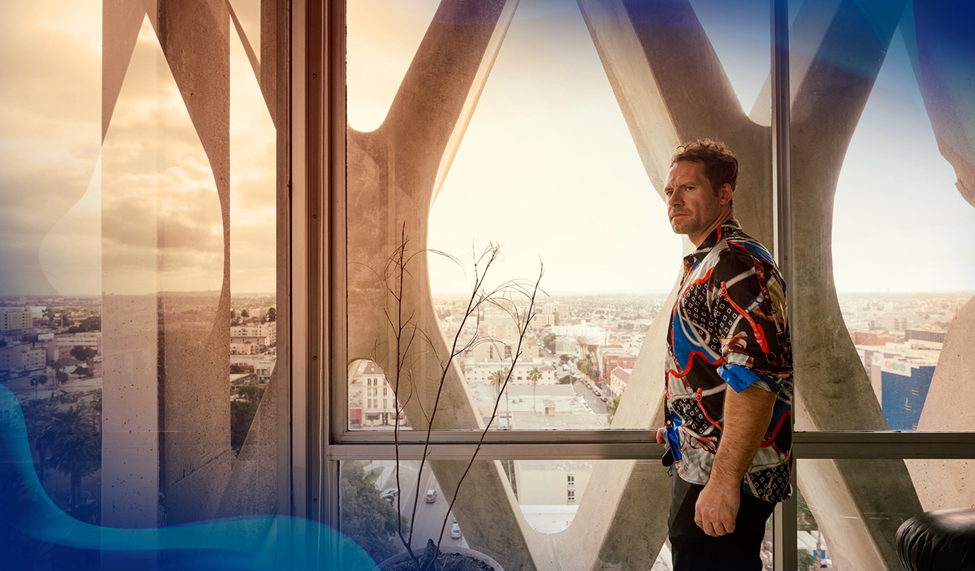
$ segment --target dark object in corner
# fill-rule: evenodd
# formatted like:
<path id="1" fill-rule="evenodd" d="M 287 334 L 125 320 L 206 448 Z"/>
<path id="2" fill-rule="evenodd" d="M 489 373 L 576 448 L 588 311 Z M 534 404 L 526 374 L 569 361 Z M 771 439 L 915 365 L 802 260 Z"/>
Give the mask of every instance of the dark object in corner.
<path id="1" fill-rule="evenodd" d="M 907 571 L 975 571 L 975 508 L 961 508 L 925 512 L 906 521 L 899 527 L 896 536 L 896 543 L 901 561 Z"/>

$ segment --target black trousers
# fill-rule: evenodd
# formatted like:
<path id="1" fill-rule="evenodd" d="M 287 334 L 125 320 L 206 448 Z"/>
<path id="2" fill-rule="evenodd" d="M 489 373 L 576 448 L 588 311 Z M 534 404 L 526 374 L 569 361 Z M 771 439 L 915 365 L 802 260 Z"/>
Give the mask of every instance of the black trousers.
<path id="1" fill-rule="evenodd" d="M 674 469 L 672 477 L 672 502 L 669 519 L 669 531 L 674 571 L 762 571 L 763 567 L 760 555 L 767 521 L 776 505 L 742 492 L 735 532 L 718 537 L 707 536 L 694 522 L 695 505 L 703 486 L 689 483 L 680 478 Z"/>

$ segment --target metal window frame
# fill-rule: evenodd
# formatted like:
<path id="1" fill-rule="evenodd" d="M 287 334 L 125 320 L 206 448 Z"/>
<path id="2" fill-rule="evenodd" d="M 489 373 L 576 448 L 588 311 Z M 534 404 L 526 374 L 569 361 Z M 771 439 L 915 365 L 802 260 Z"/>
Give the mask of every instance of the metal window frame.
<path id="1" fill-rule="evenodd" d="M 290 114 L 291 168 L 290 290 L 291 326 L 292 514 L 322 521 L 339 529 L 339 471 L 341 461 L 395 458 L 392 434 L 348 431 L 348 409 L 329 405 L 347 400 L 346 304 L 345 101 L 345 2 L 341 0 L 291 0 Z M 539 430 L 489 433 L 479 452 L 480 460 L 535 459 L 643 460 L 659 458 L 663 451 L 652 430 Z M 793 432 L 793 459 L 975 459 L 975 433 L 892 432 Z M 774 249 L 787 283 L 794 277 L 790 175 L 790 101 L 788 0 L 771 0 L 772 161 L 776 223 Z M 794 499 L 777 505 L 773 521 L 776 571 L 797 568 L 796 503 Z M 469 460 L 481 434 L 475 430 L 434 432 L 430 460 Z M 400 457 L 406 460 L 421 458 L 423 434 L 401 432 Z"/>

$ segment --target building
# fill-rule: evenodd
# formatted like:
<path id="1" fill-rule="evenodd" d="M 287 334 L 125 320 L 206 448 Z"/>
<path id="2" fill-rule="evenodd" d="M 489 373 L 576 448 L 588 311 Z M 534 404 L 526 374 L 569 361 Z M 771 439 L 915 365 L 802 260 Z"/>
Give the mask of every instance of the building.
<path id="1" fill-rule="evenodd" d="M 610 383 L 610 374 L 616 367 L 631 370 L 635 367 L 636 355 L 626 352 L 619 349 L 615 350 L 600 350 L 600 380 L 604 383 Z"/>
<path id="2" fill-rule="evenodd" d="M 929 360 L 888 358 L 880 365 L 882 389 L 882 409 L 890 430 L 917 430 L 920 417 L 934 374 L 936 363 Z"/>
<path id="3" fill-rule="evenodd" d="M 33 316 L 30 309 L 22 307 L 0 307 L 0 332 L 5 331 L 15 331 L 29 329 L 33 327 Z"/>
<path id="4" fill-rule="evenodd" d="M 258 322 L 241 324 L 242 325 L 231 326 L 230 331 L 231 338 L 238 337 L 265 337 L 268 339 L 267 344 L 272 345 L 276 344 L 277 336 L 277 326 L 276 322 L 270 322 L 262 323 Z"/>
<path id="5" fill-rule="evenodd" d="M 538 368 L 541 375 L 537 382 L 538 385 L 553 385 L 558 383 L 558 376 L 554 367 L 545 364 L 539 360 L 519 359 L 512 373 L 509 384 L 533 384 L 529 376 L 533 369 Z M 491 375 L 497 371 L 504 371 L 511 368 L 511 358 L 502 360 L 477 361 L 469 358 L 464 364 L 464 370 L 465 380 L 469 383 L 491 383 Z"/>
<path id="6" fill-rule="evenodd" d="M 888 343 L 884 345 L 858 346 L 857 350 L 863 363 L 890 430 L 916 430 L 917 426 L 941 351 L 942 343 L 927 341 L 912 340 L 901 343 Z"/>
<path id="7" fill-rule="evenodd" d="M 851 338 L 854 344 L 858 346 L 881 346 L 885 344 L 898 341 L 898 338 L 886 331 L 880 332 L 850 331 Z"/>
<path id="8" fill-rule="evenodd" d="M 0 370 L 12 372 L 24 372 L 44 369 L 47 363 L 45 347 L 36 347 L 26 344 L 13 346 L 0 349 Z"/>
<path id="9" fill-rule="evenodd" d="M 244 366 L 252 368 L 259 384 L 267 383 L 274 371 L 276 362 L 276 355 L 272 354 L 236 354 L 230 356 L 230 364 L 235 365 Z"/>
<path id="10" fill-rule="evenodd" d="M 944 343 L 946 335 L 946 330 L 933 329 L 909 328 L 905 330 L 905 341 L 916 340 L 940 343 Z"/>
<path id="11" fill-rule="evenodd" d="M 540 460 L 523 460 L 515 462 L 515 476 L 518 483 L 518 503 L 523 506 L 558 506 L 577 505 L 585 492 L 591 476 L 595 462 L 586 460 L 580 461 Z"/>
<path id="12" fill-rule="evenodd" d="M 360 362 L 352 375 L 349 387 L 349 416 L 350 428 L 387 427 L 393 427 L 396 422 L 397 411 L 395 394 L 389 384 L 383 370 L 374 362 L 366 360 Z M 401 427 L 409 426 L 405 415 L 400 410 L 399 423 Z"/>
<path id="13" fill-rule="evenodd" d="M 102 335 L 101 331 L 91 331 L 85 332 L 55 336 L 52 343 L 48 341 L 48 359 L 55 360 L 71 357 L 71 351 L 74 347 L 79 346 L 87 347 L 93 349 L 100 355 L 102 354 Z"/>
<path id="14" fill-rule="evenodd" d="M 608 383 L 611 391 L 614 396 L 621 396 L 626 388 L 633 370 L 620 367 L 616 367 L 610 372 L 609 381 Z"/>

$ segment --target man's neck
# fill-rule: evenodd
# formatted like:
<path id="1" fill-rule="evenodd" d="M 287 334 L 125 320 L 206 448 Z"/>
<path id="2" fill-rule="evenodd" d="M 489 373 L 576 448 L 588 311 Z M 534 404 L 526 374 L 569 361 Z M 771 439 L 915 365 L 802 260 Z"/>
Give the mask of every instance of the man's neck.
<path id="1" fill-rule="evenodd" d="M 701 233 L 694 236 L 688 236 L 689 240 L 694 244 L 695 248 L 699 248 L 711 233 L 717 228 L 728 221 L 734 219 L 733 212 L 728 211 L 726 212 L 722 212 L 708 228 Z"/>

